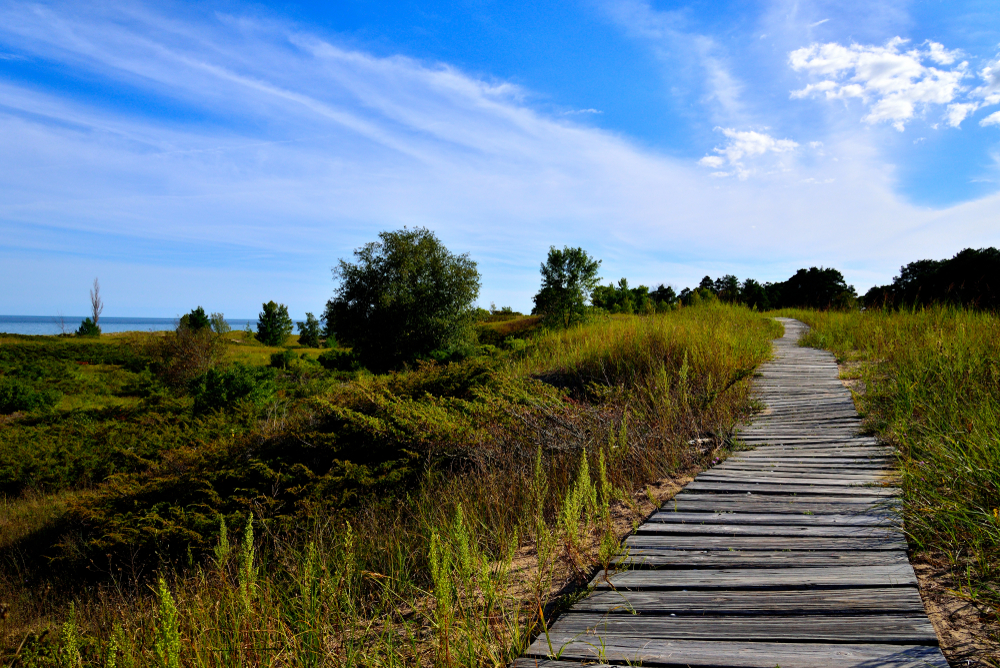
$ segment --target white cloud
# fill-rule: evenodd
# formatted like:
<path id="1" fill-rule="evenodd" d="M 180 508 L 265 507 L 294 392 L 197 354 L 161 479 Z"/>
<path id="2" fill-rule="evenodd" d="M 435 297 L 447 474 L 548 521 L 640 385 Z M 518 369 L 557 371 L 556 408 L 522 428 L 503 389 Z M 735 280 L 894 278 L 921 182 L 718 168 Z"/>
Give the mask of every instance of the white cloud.
<path id="1" fill-rule="evenodd" d="M 759 157 L 769 153 L 777 154 L 790 152 L 799 147 L 797 143 L 788 139 L 777 139 L 765 133 L 754 131 L 740 131 L 730 128 L 717 128 L 728 140 L 723 147 L 717 147 L 712 150 L 718 155 L 709 155 L 702 158 L 698 161 L 698 165 L 714 168 L 718 168 L 727 163 L 736 170 L 733 173 L 743 181 L 753 172 L 745 166 L 745 160 Z M 731 173 L 715 172 L 712 176 L 727 176 Z"/>
<path id="2" fill-rule="evenodd" d="M 983 126 L 996 125 L 1000 126 L 1000 111 L 991 114 L 980 121 L 980 125 Z"/>
<path id="3" fill-rule="evenodd" d="M 847 47 L 837 43 L 815 44 L 792 51 L 788 56 L 792 69 L 823 79 L 791 93 L 793 100 L 822 94 L 828 99 L 861 98 L 870 110 L 863 120 L 870 124 L 887 122 L 900 131 L 921 111 L 933 105 L 948 105 L 964 90 L 960 82 L 967 76 L 967 62 L 962 62 L 948 70 L 924 63 L 930 61 L 938 65 L 951 65 L 958 56 L 958 51 L 949 51 L 938 43 L 929 42 L 927 47 L 903 50 L 907 41 L 897 37 L 882 46 L 852 44 Z M 962 109 L 949 110 L 949 122 L 962 114 Z"/>
<path id="4" fill-rule="evenodd" d="M 826 23 L 831 20 L 828 17 L 827 19 L 823 19 L 815 22 L 808 25 L 809 28 L 814 28 Z"/>
<path id="5" fill-rule="evenodd" d="M 954 103 L 947 106 L 946 120 L 951 127 L 959 127 L 968 115 L 977 109 L 979 105 L 976 103 Z"/>

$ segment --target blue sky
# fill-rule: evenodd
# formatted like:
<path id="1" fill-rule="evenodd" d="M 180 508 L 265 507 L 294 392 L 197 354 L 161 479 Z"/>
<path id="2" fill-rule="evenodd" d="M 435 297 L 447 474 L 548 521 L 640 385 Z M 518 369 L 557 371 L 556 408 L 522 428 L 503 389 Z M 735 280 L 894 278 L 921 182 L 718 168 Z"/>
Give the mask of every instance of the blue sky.
<path id="1" fill-rule="evenodd" d="M 580 245 L 601 259 L 604 279 L 684 287 L 710 273 L 779 281 L 805 265 L 835 266 L 860 290 L 891 280 L 900 265 L 915 259 L 948 257 L 965 247 L 1000 246 L 1000 19 L 994 3 L 980 2 L 385 2 L 340 1 L 311 3 L 0 3 L 0 312 L 11 314 L 85 313 L 91 279 L 100 276 L 108 315 L 171 316 L 198 305 L 236 317 L 253 317 L 266 299 L 287 303 L 294 316 L 320 311 L 334 288 L 329 268 L 383 230 L 418 225 L 433 229 L 452 251 L 470 253 L 484 275 L 480 302 L 529 309 L 548 246 Z"/>

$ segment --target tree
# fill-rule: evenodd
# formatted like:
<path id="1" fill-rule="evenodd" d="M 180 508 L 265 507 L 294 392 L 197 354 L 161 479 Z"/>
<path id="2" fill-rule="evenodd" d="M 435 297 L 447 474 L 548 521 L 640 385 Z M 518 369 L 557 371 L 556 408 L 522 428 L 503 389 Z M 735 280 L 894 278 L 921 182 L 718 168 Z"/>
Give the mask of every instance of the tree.
<path id="1" fill-rule="evenodd" d="M 99 318 L 103 311 L 104 306 L 103 301 L 100 295 L 100 287 L 98 278 L 94 278 L 93 286 L 89 292 L 92 310 L 92 322 L 95 327 L 99 327 Z"/>
<path id="2" fill-rule="evenodd" d="M 224 335 L 230 333 L 232 329 L 226 320 L 224 314 L 220 313 L 213 313 L 210 316 L 211 329 L 218 335 Z"/>
<path id="3" fill-rule="evenodd" d="M 822 309 L 834 307 L 849 303 L 856 297 L 854 287 L 847 284 L 841 272 L 835 269 L 811 267 L 810 269 L 800 269 L 786 281 L 776 285 L 774 291 L 779 299 L 774 299 L 771 294 L 768 294 L 772 307 L 798 307 Z"/>
<path id="4" fill-rule="evenodd" d="M 442 359 L 468 351 L 475 341 L 475 310 L 473 304 L 479 294 L 480 278 L 476 263 L 465 254 L 457 255 L 450 252 L 429 229 L 418 228 L 379 233 L 379 241 L 369 243 L 354 251 L 355 263 L 340 260 L 333 273 L 338 286 L 324 313 L 328 334 L 335 332 L 338 340 L 351 346 L 360 362 L 372 370 L 388 370 L 420 358 Z"/>
<path id="5" fill-rule="evenodd" d="M 315 348 L 319 348 L 320 332 L 321 329 L 319 320 L 315 317 L 313 313 L 307 312 L 305 322 L 298 322 L 297 324 L 300 335 L 298 340 L 299 344 L 306 347 Z"/>
<path id="6" fill-rule="evenodd" d="M 735 275 L 728 274 L 718 279 L 714 283 L 714 291 L 721 301 L 731 303 L 739 301 L 740 291 L 740 283 Z"/>
<path id="7" fill-rule="evenodd" d="M 553 246 L 549 250 L 546 262 L 541 265 L 542 282 L 540 292 L 534 296 L 535 307 L 533 313 L 543 315 L 545 323 L 550 326 L 565 327 L 582 320 L 586 313 L 586 303 L 591 293 L 597 286 L 600 280 L 597 274 L 602 260 L 594 260 L 581 248 L 564 247 L 561 251 Z"/>
<path id="8" fill-rule="evenodd" d="M 740 294 L 739 298 L 742 303 L 760 310 L 766 310 L 771 307 L 764 286 L 754 279 L 747 278 L 740 288 Z"/>
<path id="9" fill-rule="evenodd" d="M 203 307 L 199 306 L 188 313 L 181 317 L 178 327 L 178 329 L 186 329 L 195 332 L 199 332 L 203 330 L 211 331 L 211 322 Z"/>
<path id="10" fill-rule="evenodd" d="M 279 346 L 284 344 L 286 337 L 293 332 L 293 322 L 289 316 L 287 306 L 283 304 L 277 304 L 272 300 L 262 305 L 263 309 L 258 318 L 256 339 L 265 345 L 272 346 Z"/>
<path id="11" fill-rule="evenodd" d="M 658 306 L 663 305 L 668 305 L 672 304 L 677 300 L 677 296 L 673 288 L 664 284 L 660 284 L 657 288 L 650 293 L 650 297 L 655 301 Z"/>
<path id="12" fill-rule="evenodd" d="M 101 335 L 101 330 L 88 316 L 81 324 L 79 328 L 76 332 L 76 336 L 92 336 L 96 337 Z"/>

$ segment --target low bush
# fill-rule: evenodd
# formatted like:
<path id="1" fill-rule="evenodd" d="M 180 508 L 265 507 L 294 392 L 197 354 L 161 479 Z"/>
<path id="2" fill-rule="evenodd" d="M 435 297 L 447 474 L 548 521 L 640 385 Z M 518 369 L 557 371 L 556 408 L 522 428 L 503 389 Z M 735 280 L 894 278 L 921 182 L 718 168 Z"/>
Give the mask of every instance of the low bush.
<path id="1" fill-rule="evenodd" d="M 76 332 L 77 336 L 88 337 L 99 337 L 101 333 L 100 327 L 89 318 L 86 318 L 81 324 L 79 328 Z"/>
<path id="2" fill-rule="evenodd" d="M 237 363 L 223 369 L 211 369 L 191 383 L 194 399 L 194 410 L 198 412 L 231 408 L 238 402 L 244 401 L 259 407 L 273 398 L 276 392 L 273 370 L 265 368 L 252 367 Z"/>
<path id="3" fill-rule="evenodd" d="M 27 383 L 15 378 L 0 377 L 0 414 L 7 414 L 22 411 L 32 411 L 41 409 L 50 408 L 58 402 L 60 394 L 52 390 L 37 390 Z"/>
<path id="4" fill-rule="evenodd" d="M 291 363 L 298 359 L 298 355 L 291 349 L 285 349 L 280 352 L 274 353 L 270 355 L 270 365 L 272 368 L 287 369 Z"/>
<path id="5" fill-rule="evenodd" d="M 355 354 L 351 351 L 340 349 L 330 349 L 325 351 L 318 356 L 319 362 L 326 370 L 347 372 L 356 371 L 362 368 L 361 363 Z"/>

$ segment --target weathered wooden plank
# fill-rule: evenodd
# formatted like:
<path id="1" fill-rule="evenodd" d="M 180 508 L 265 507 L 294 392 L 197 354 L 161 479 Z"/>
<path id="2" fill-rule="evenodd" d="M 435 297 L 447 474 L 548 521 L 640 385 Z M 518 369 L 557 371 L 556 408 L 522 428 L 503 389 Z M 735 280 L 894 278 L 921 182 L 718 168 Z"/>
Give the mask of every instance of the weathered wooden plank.
<path id="1" fill-rule="evenodd" d="M 662 510 L 656 512 L 647 519 L 646 523 L 660 523 L 702 525 L 707 524 L 730 525 L 736 524 L 763 525 L 844 526 L 875 526 L 896 528 L 901 519 L 894 513 L 872 514 L 832 514 L 824 515 L 808 514 L 754 513 L 705 513 Z"/>
<path id="2" fill-rule="evenodd" d="M 872 496 L 874 497 L 895 496 L 900 493 L 898 488 L 850 486 L 766 483 L 710 482 L 695 481 L 685 486 L 685 491 L 690 492 L 705 491 L 709 492 L 748 493 L 819 495 Z"/>
<path id="3" fill-rule="evenodd" d="M 531 645 L 527 654 L 544 658 L 557 653 L 560 659 L 613 661 L 652 666 L 758 668 L 852 668 L 873 668 L 949 668 L 939 648 L 925 645 L 791 643 L 782 643 L 629 638 L 610 635 L 598 641 L 567 634 L 552 633 L 542 636 Z"/>
<path id="4" fill-rule="evenodd" d="M 863 514 L 870 511 L 879 512 L 889 512 L 900 507 L 897 503 L 886 503 L 885 500 L 898 501 L 896 497 L 830 497 L 788 496 L 721 494 L 681 494 L 664 504 L 663 510 L 670 511 L 712 512 L 749 513 L 781 513 L 802 514 L 808 512 L 816 514 Z"/>
<path id="5" fill-rule="evenodd" d="M 873 526 L 835 526 L 785 525 L 735 524 L 720 525 L 716 524 L 702 524 L 647 522 L 638 527 L 635 535 L 678 535 L 703 536 L 804 537 L 857 538 L 874 538 L 883 539 L 902 537 L 902 532 L 898 528 Z"/>
<path id="6" fill-rule="evenodd" d="M 745 615 L 760 615 L 765 614 L 795 616 L 811 614 L 845 615 L 868 614 L 923 614 L 923 604 L 917 589 L 913 587 L 789 590 L 750 589 L 726 591 L 711 590 L 649 591 L 617 591 L 605 589 L 599 590 L 575 604 L 573 610 L 577 612 L 618 612 L 650 614 Z"/>
<path id="7" fill-rule="evenodd" d="M 768 551 L 716 550 L 683 550 L 630 547 L 619 557 L 612 562 L 633 568 L 653 568 L 664 569 L 687 568 L 762 568 L 786 567 L 805 568 L 810 567 L 900 565 L 909 563 L 904 552 L 900 550 L 870 551 Z"/>
<path id="8" fill-rule="evenodd" d="M 775 473 L 764 471 L 721 471 L 711 470 L 697 475 L 696 480 L 706 482 L 723 482 L 734 481 L 746 484 L 766 483 L 773 484 L 824 485 L 831 485 L 847 487 L 865 487 L 875 485 L 885 478 L 875 474 L 863 475 L 797 474 Z"/>
<path id="9" fill-rule="evenodd" d="M 817 550 L 823 551 L 842 550 L 904 550 L 906 545 L 902 537 L 888 537 L 884 538 L 866 537 L 847 538 L 835 537 L 772 537 L 750 536 L 660 535 L 649 533 L 643 533 L 627 537 L 625 541 L 626 547 L 695 550 Z"/>
<path id="10" fill-rule="evenodd" d="M 805 616 L 794 618 L 779 616 L 725 616 L 715 617 L 693 616 L 655 616 L 620 614 L 571 613 L 562 614 L 551 628 L 552 632 L 568 635 L 602 637 L 619 636 L 643 638 L 729 640 L 764 642 L 872 643 L 937 645 L 937 637 L 933 627 L 927 617 L 913 615 Z"/>
<path id="11" fill-rule="evenodd" d="M 845 566 L 817 568 L 700 569 L 678 570 L 667 572 L 655 570 L 632 570 L 608 575 L 603 570 L 591 580 L 591 585 L 597 589 L 643 590 L 698 589 L 724 589 L 733 590 L 757 588 L 765 588 L 840 587 L 844 588 L 916 586 L 917 582 L 912 568 L 909 564 L 886 566 Z"/>

